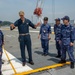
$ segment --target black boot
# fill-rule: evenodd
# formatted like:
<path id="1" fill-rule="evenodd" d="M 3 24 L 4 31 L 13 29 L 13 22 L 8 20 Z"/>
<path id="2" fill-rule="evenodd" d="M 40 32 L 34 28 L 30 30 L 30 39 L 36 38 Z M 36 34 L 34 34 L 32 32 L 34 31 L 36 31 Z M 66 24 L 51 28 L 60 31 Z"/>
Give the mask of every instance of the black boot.
<path id="1" fill-rule="evenodd" d="M 61 58 L 61 55 L 57 55 L 56 58 Z"/>
<path id="2" fill-rule="evenodd" d="M 71 62 L 70 67 L 72 69 L 74 69 L 74 62 Z"/>
<path id="3" fill-rule="evenodd" d="M 33 65 L 34 65 L 34 62 L 33 61 L 29 61 L 30 64 Z"/>
<path id="4" fill-rule="evenodd" d="M 25 66 L 26 64 L 26 62 L 22 62 L 22 66 Z"/>
<path id="5" fill-rule="evenodd" d="M 0 75 L 2 75 L 2 72 L 0 72 Z"/>
<path id="6" fill-rule="evenodd" d="M 66 63 L 66 60 L 62 60 L 57 63 Z"/>

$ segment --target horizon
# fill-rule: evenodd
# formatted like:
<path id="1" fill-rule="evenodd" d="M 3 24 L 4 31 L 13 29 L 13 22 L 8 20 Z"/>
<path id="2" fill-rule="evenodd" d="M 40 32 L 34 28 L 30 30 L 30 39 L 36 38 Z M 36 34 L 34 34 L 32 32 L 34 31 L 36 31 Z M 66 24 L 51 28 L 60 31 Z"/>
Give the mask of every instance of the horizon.
<path id="1" fill-rule="evenodd" d="M 37 0 L 32 0 L 32 3 L 31 0 L 0 0 L 0 10 L 1 8 L 0 15 L 0 20 L 5 21 L 15 22 L 18 18 L 19 20 L 18 12 L 21 10 L 25 11 L 25 17 L 31 20 L 33 20 L 31 18 L 33 14 L 34 10 L 36 7 Z M 74 13 L 75 15 L 75 9 L 74 11 L 75 4 L 75 0 L 65 0 L 67 1 L 63 0 L 58 1 L 60 0 L 54 0 L 54 4 L 53 6 L 53 2 L 52 4 L 53 0 L 44 0 L 43 5 L 43 16 L 45 16 L 49 17 L 49 23 L 52 23 L 53 22 L 55 18 L 61 18 L 66 15 L 67 15 L 72 19 L 70 20 L 75 20 Z M 36 22 L 36 20 L 37 20 L 35 16 L 34 17 L 34 22 Z"/>

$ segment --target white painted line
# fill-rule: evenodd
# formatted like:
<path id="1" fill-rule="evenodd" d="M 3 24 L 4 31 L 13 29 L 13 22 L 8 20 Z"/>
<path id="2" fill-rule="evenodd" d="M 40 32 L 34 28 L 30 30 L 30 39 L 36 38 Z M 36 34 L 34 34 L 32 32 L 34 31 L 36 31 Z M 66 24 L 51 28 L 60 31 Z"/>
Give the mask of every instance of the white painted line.
<path id="1" fill-rule="evenodd" d="M 33 69 L 28 66 L 27 65 L 23 67 L 21 61 L 19 60 L 11 54 L 8 52 L 7 53 L 14 67 L 17 72 L 23 72 L 28 71 Z M 7 63 L 3 65 L 2 70 L 3 75 L 11 75 L 15 73 L 13 71 L 10 64 L 8 63 Z M 7 60 L 7 58 L 4 52 L 3 57 L 3 58 L 6 62 Z"/>
<path id="2" fill-rule="evenodd" d="M 5 35 L 8 37 L 17 37 L 14 35 Z"/>
<path id="3" fill-rule="evenodd" d="M 21 61 L 19 60 L 8 52 L 7 53 L 13 65 L 17 72 L 19 72 L 18 69 L 20 69 L 20 72 L 31 70 L 33 69 L 31 68 L 30 67 L 26 65 L 27 66 L 23 67 Z"/>
<path id="4" fill-rule="evenodd" d="M 5 75 L 10 75 L 14 74 L 14 71 L 12 69 L 11 65 L 10 65 L 6 56 L 4 52 L 3 51 L 2 59 L 5 60 L 4 64 L 2 64 L 2 74 Z"/>

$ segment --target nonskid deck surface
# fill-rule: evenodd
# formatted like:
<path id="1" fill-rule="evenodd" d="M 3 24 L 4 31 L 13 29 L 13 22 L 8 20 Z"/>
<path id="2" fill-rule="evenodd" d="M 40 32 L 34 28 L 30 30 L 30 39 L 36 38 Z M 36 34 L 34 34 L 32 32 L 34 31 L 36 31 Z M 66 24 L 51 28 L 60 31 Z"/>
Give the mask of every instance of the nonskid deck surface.
<path id="1" fill-rule="evenodd" d="M 28 71 L 31 70 L 35 70 L 35 69 L 47 66 L 50 66 L 58 63 L 60 59 L 56 58 L 55 58 L 57 51 L 55 45 L 54 35 L 52 33 L 51 35 L 51 39 L 49 43 L 49 55 L 45 57 L 46 56 L 42 56 L 42 51 L 43 51 L 41 47 L 41 43 L 39 38 L 38 40 L 38 36 L 39 28 L 35 30 L 36 29 L 31 29 L 30 27 L 30 31 L 32 42 L 32 48 L 33 60 L 35 64 L 34 65 L 30 65 L 28 62 L 28 58 L 27 49 L 26 52 L 27 62 L 25 67 L 22 66 L 20 52 L 18 38 L 18 33 L 16 28 L 14 31 L 10 31 L 9 28 L 1 28 L 5 36 L 5 44 L 4 48 L 5 48 L 7 53 L 10 58 L 11 61 L 13 65 L 16 70 L 17 73 L 22 72 Z M 52 69 L 37 73 L 31 74 L 32 75 L 60 75 L 60 74 L 62 75 L 64 72 L 64 75 L 74 75 L 75 71 L 74 73 L 74 68 L 72 71 L 67 64 L 67 67 L 65 64 L 65 67 L 57 68 Z M 2 71 L 3 69 L 3 75 L 8 74 L 6 73 L 10 73 L 8 75 L 14 74 L 14 70 L 13 72 L 11 65 L 9 63 L 5 54 L 3 54 L 3 59 L 6 61 L 4 65 L 3 66 Z M 68 60 L 68 55 L 67 58 Z M 66 71 L 69 70 L 71 71 Z M 75 55 L 75 52 L 74 53 Z"/>

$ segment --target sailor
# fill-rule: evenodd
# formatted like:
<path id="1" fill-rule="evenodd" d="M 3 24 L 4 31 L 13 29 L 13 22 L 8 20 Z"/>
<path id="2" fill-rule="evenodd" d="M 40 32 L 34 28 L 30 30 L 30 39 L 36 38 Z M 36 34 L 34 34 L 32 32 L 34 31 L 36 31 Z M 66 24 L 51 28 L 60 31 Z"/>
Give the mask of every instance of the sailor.
<path id="1" fill-rule="evenodd" d="M 26 45 L 28 53 L 29 59 L 29 63 L 32 65 L 34 65 L 34 63 L 32 59 L 32 47 L 31 40 L 29 32 L 29 26 L 35 29 L 38 28 L 36 27 L 40 25 L 40 23 L 38 23 L 35 25 L 28 19 L 24 17 L 25 15 L 24 11 L 20 11 L 19 13 L 20 19 L 18 19 L 15 23 L 10 25 L 11 30 L 15 29 L 15 27 L 18 27 L 19 35 L 19 40 L 21 53 L 22 61 L 22 65 L 25 66 L 26 62 L 25 48 Z"/>
<path id="2" fill-rule="evenodd" d="M 42 24 L 40 28 L 40 32 L 38 37 L 39 39 L 41 35 L 41 43 L 43 50 L 43 54 L 41 55 L 47 56 L 48 55 L 49 47 L 49 40 L 51 39 L 50 35 L 51 31 L 51 27 L 48 23 L 48 17 L 44 17 L 44 23 Z"/>
<path id="3" fill-rule="evenodd" d="M 2 52 L 2 47 L 4 44 L 4 36 L 2 31 L 0 29 L 0 75 L 2 75 L 2 70 L 1 72 L 2 64 L 2 56 L 3 50 Z"/>
<path id="4" fill-rule="evenodd" d="M 73 70 L 74 66 L 74 63 L 75 61 L 73 53 L 74 51 L 74 47 L 73 49 L 74 43 L 74 38 L 75 40 L 74 35 L 74 28 L 70 23 L 70 18 L 68 16 L 64 16 L 62 19 L 63 21 L 63 25 L 61 27 L 61 31 L 60 42 L 58 42 L 62 44 L 62 52 L 61 61 L 58 63 L 66 63 L 66 50 L 68 53 L 71 64 L 70 66 Z"/>
<path id="5" fill-rule="evenodd" d="M 57 52 L 57 56 L 55 57 L 60 58 L 61 56 L 61 44 L 60 46 L 59 41 L 58 37 L 59 39 L 61 29 L 60 18 L 56 18 L 55 21 L 54 30 L 55 36 L 56 46 Z"/>

